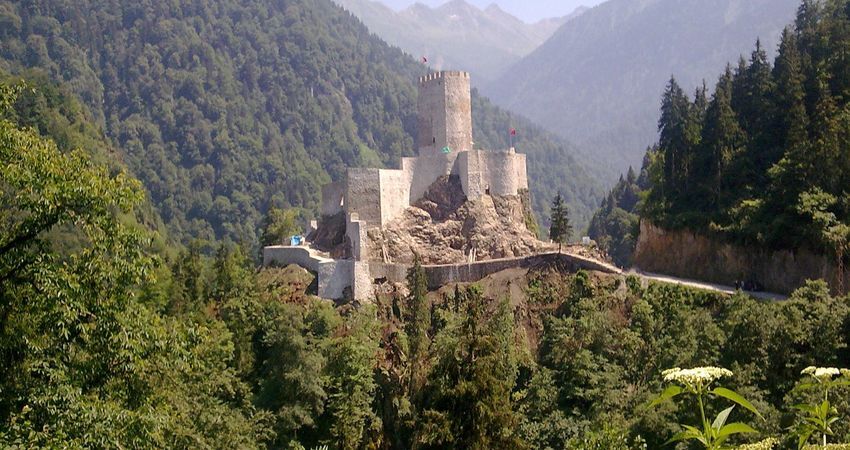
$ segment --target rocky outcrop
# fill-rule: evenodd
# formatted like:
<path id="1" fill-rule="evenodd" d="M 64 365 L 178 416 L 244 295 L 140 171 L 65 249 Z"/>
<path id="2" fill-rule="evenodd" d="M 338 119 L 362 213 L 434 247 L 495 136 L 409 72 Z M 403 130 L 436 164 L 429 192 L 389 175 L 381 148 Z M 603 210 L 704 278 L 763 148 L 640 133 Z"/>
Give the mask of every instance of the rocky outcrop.
<path id="1" fill-rule="evenodd" d="M 484 196 L 474 201 L 466 201 L 457 177 L 442 177 L 431 186 L 423 198 L 382 229 L 373 229 L 368 232 L 371 260 L 410 264 L 418 254 L 424 264 L 440 264 L 463 263 L 469 260 L 470 252 L 474 252 L 476 260 L 518 257 L 538 253 L 546 247 L 525 225 L 524 210 L 521 196 Z"/>
<path id="2" fill-rule="evenodd" d="M 640 226 L 640 233 L 634 257 L 635 265 L 644 271 L 657 272 L 687 278 L 698 279 L 732 286 L 737 281 L 749 281 L 759 283 L 766 291 L 788 294 L 805 283 L 807 279 L 826 279 L 834 289 L 837 285 L 836 267 L 830 259 L 807 250 L 789 251 L 775 251 L 734 245 L 684 230 L 668 231 L 643 220 Z M 850 286 L 850 272 L 844 271 L 845 286 Z"/>

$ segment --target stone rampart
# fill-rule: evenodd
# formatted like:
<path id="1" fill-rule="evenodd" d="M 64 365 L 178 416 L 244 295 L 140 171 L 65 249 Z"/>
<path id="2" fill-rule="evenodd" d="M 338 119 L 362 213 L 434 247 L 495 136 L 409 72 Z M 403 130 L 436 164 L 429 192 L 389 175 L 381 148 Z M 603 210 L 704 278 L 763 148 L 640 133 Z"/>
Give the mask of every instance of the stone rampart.
<path id="1" fill-rule="evenodd" d="M 357 213 L 350 213 L 347 218 L 346 223 L 346 236 L 351 246 L 351 256 L 355 261 L 368 260 L 369 256 L 369 252 L 367 230 L 367 225 L 364 221 L 360 220 Z"/>
<path id="2" fill-rule="evenodd" d="M 381 191 L 379 169 L 349 168 L 347 172 L 345 200 L 344 198 L 346 212 L 350 214 L 354 213 L 358 214 L 360 220 L 365 221 L 369 227 L 373 227 L 380 226 L 382 217 L 381 208 Z"/>
<path id="3" fill-rule="evenodd" d="M 459 156 L 456 152 L 445 154 L 441 153 L 416 157 L 402 158 L 402 171 L 406 174 L 409 184 L 408 191 L 408 204 L 412 204 L 423 197 L 430 186 L 441 176 L 453 174 L 456 170 L 456 160 Z"/>
<path id="4" fill-rule="evenodd" d="M 528 188 L 526 172 L 526 156 L 522 154 L 517 154 L 514 149 L 503 151 L 490 151 L 476 150 L 462 153 L 458 157 L 458 172 L 465 193 L 468 199 L 474 200 L 488 194 L 497 196 L 516 195 L 522 190 Z"/>
<path id="5" fill-rule="evenodd" d="M 410 198 L 411 179 L 409 174 L 403 170 L 379 170 L 381 197 L 381 226 L 385 225 L 402 214 L 406 208 L 410 206 L 409 196 Z"/>
<path id="6" fill-rule="evenodd" d="M 609 273 L 620 273 L 618 268 L 590 259 L 568 254 L 548 253 L 538 255 L 515 258 L 496 259 L 465 264 L 423 265 L 428 281 L 429 289 L 436 289 L 450 283 L 474 283 L 494 273 L 513 268 L 531 268 L 547 264 L 558 263 L 568 271 L 588 270 Z M 404 283 L 410 266 L 401 264 L 370 262 L 370 269 L 371 279 L 384 279 L 391 282 Z"/>
<path id="7" fill-rule="evenodd" d="M 346 183 L 342 182 L 334 182 L 322 186 L 321 196 L 322 194 L 321 216 L 331 216 L 343 211 L 343 202 L 345 195 L 346 187 Z"/>

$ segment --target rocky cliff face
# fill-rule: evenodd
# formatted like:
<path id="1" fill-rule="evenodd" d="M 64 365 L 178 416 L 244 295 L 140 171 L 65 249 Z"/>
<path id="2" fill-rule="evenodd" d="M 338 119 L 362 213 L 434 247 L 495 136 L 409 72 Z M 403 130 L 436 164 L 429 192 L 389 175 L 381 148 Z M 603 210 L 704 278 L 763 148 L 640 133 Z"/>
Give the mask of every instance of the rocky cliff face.
<path id="1" fill-rule="evenodd" d="M 474 251 L 478 260 L 525 256 L 537 253 L 547 247 L 525 226 L 524 207 L 521 196 L 485 196 L 475 201 L 465 201 L 458 177 L 443 177 L 430 187 L 424 198 L 406 210 L 403 215 L 389 224 L 383 229 L 371 229 L 368 234 L 371 259 L 397 263 L 412 264 L 415 255 L 419 255 L 424 264 L 438 264 L 461 263 L 468 261 L 470 251 Z"/>
<path id="2" fill-rule="evenodd" d="M 762 285 L 768 291 L 787 294 L 804 284 L 807 279 L 826 279 L 834 289 L 837 285 L 836 269 L 831 259 L 805 250 L 795 251 L 773 251 L 744 247 L 721 242 L 686 231 L 668 231 L 655 226 L 644 219 L 640 226 L 640 233 L 634 257 L 635 265 L 643 270 L 702 280 L 734 286 L 735 281 L 754 281 Z M 845 286 L 850 286 L 850 271 L 844 271 Z"/>

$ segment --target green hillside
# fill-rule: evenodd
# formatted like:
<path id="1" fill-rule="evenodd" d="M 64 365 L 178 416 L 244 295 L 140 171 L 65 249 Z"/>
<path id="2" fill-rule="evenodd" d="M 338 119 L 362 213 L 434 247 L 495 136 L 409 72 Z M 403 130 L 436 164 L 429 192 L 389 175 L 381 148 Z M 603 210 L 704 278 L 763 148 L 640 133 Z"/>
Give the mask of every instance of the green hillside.
<path id="1" fill-rule="evenodd" d="M 305 208 L 307 217 L 317 211 L 321 184 L 342 177 L 345 166 L 397 165 L 400 156 L 412 154 L 415 125 L 415 80 L 425 68 L 372 35 L 355 18 L 327 0 L 176 2 L 84 0 L 76 2 L 37 1 L 22 3 L 0 1 L 0 20 L 4 25 L 0 42 L 0 65 L 14 72 L 26 68 L 40 68 L 52 79 L 63 82 L 84 101 L 112 141 L 122 150 L 126 163 L 143 183 L 172 234 L 181 240 L 226 238 L 255 243 L 262 214 L 272 206 Z M 555 185 L 583 177 L 583 170 L 570 159 L 573 150 L 542 133 L 517 147 L 539 158 L 557 158 L 561 179 L 543 180 L 532 171 L 533 194 L 545 198 L 554 194 Z M 596 191 L 585 187 L 583 192 L 564 192 L 576 212 L 589 218 Z M 484 135 L 506 134 L 510 126 L 508 115 L 489 110 L 503 119 L 475 125 Z M 559 150 L 554 156 L 544 154 L 550 147 Z"/>
<path id="2" fill-rule="evenodd" d="M 717 234 L 741 243 L 784 249 L 806 247 L 829 251 L 840 250 L 850 239 L 850 154 L 847 150 L 850 139 L 850 58 L 845 57 L 845 48 L 850 42 L 850 10 L 844 1 L 833 0 L 826 2 L 804 1 L 793 28 L 784 31 L 776 60 L 771 65 L 763 48 L 758 45 L 747 60 L 742 59 L 737 66 L 728 66 L 718 81 L 710 100 L 701 94 L 691 101 L 674 80 L 670 80 L 661 104 L 660 141 L 649 169 L 652 188 L 643 209 L 644 215 L 669 228 L 684 227 Z"/>

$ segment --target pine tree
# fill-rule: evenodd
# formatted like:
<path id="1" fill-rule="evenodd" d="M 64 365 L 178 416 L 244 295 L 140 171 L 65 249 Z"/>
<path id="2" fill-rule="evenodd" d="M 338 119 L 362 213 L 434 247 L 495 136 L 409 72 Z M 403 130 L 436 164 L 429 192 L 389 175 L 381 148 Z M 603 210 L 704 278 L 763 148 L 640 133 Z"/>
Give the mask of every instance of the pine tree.
<path id="1" fill-rule="evenodd" d="M 550 215 L 551 219 L 549 234 L 551 241 L 558 243 L 558 252 L 561 254 L 562 244 L 568 242 L 571 237 L 573 231 L 569 219 L 569 211 L 567 206 L 564 202 L 559 191 L 553 202 Z"/>
<path id="2" fill-rule="evenodd" d="M 739 127 L 737 117 L 731 106 L 732 92 L 732 76 L 731 67 L 727 66 L 726 70 L 718 82 L 713 96 L 707 111 L 703 134 L 698 173 L 705 174 L 704 185 L 709 194 L 709 204 L 713 211 L 717 211 L 723 203 L 724 177 L 726 170 L 735 156 L 742 152 L 744 147 L 744 133 Z"/>
<path id="3" fill-rule="evenodd" d="M 674 199 L 680 194 L 688 175 L 691 152 L 688 128 L 691 114 L 691 105 L 687 96 L 672 76 L 663 95 L 661 109 L 661 115 L 658 126 L 660 134 L 659 144 L 664 158 L 664 184 L 662 196 L 669 199 Z"/>

